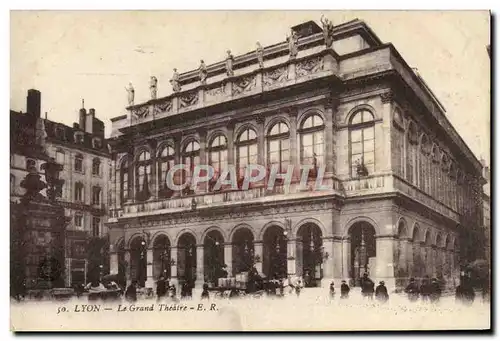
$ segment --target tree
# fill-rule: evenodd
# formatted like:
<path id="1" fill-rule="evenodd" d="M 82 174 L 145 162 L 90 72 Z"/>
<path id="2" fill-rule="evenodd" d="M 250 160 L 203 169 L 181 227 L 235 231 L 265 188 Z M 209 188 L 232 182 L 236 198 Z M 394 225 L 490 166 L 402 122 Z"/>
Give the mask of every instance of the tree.
<path id="1" fill-rule="evenodd" d="M 89 282 L 98 281 L 100 280 L 101 276 L 109 273 L 109 241 L 107 237 L 90 237 L 87 242 L 87 251 L 88 270 L 87 279 Z"/>

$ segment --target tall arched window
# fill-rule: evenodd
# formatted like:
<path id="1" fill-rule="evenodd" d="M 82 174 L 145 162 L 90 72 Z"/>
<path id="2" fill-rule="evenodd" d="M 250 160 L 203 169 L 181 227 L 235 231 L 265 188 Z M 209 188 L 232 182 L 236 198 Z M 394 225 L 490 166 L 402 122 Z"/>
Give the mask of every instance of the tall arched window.
<path id="1" fill-rule="evenodd" d="M 74 166 L 74 170 L 78 172 L 83 172 L 83 155 L 78 153 L 78 154 L 75 155 Z"/>
<path id="2" fill-rule="evenodd" d="M 196 141 L 191 141 L 185 145 L 182 156 L 182 161 L 186 168 L 183 172 L 183 179 L 182 183 L 186 183 L 191 184 L 191 180 L 194 172 L 194 167 L 200 163 L 200 144 Z M 186 191 L 189 191 L 189 187 L 190 186 L 186 187 Z"/>
<path id="3" fill-rule="evenodd" d="M 75 201 L 80 202 L 84 202 L 84 187 L 83 183 L 79 182 L 76 182 L 75 185 L 75 191 L 74 195 Z"/>
<path id="4" fill-rule="evenodd" d="M 418 157 L 418 162 L 419 166 L 418 169 L 419 179 L 418 184 L 420 189 L 427 193 L 431 192 L 430 191 L 430 154 L 431 148 L 429 139 L 427 135 L 423 134 L 420 140 L 420 145 Z"/>
<path id="5" fill-rule="evenodd" d="M 408 126 L 406 137 L 406 179 L 409 183 L 416 184 L 417 180 L 417 152 L 418 134 L 416 126 L 414 123 L 410 122 Z"/>
<path id="6" fill-rule="evenodd" d="M 99 176 L 100 174 L 100 165 L 101 163 L 99 158 L 94 158 L 92 161 L 92 174 L 96 176 Z"/>
<path id="7" fill-rule="evenodd" d="M 279 174 L 286 173 L 290 160 L 289 128 L 284 122 L 280 122 L 273 125 L 269 131 L 267 136 L 268 148 L 268 166 L 269 168 L 278 166 L 277 167 Z"/>
<path id="8" fill-rule="evenodd" d="M 372 113 L 367 110 L 360 110 L 353 115 L 349 123 L 349 131 L 351 171 L 351 177 L 365 176 L 374 172 L 375 155 L 374 153 L 375 147 L 374 118 Z"/>
<path id="9" fill-rule="evenodd" d="M 149 180 L 151 173 L 151 157 L 149 151 L 142 151 L 139 155 L 136 165 L 136 188 L 137 192 L 136 199 L 142 201 L 149 199 L 151 194 L 150 192 L 149 185 L 150 180 Z"/>
<path id="10" fill-rule="evenodd" d="M 431 194 L 434 198 L 438 199 L 438 189 L 439 175 L 440 169 L 439 165 L 440 159 L 440 153 L 439 148 L 435 143 L 432 147 L 431 154 L 432 165 L 431 166 Z"/>
<path id="11" fill-rule="evenodd" d="M 313 176 L 317 175 L 317 168 L 324 164 L 324 120 L 317 114 L 306 117 L 301 123 L 299 131 L 300 137 L 300 157 L 302 165 L 313 165 L 314 169 L 308 175 Z"/>
<path id="12" fill-rule="evenodd" d="M 244 178 L 246 169 L 249 164 L 256 164 L 258 155 L 258 147 L 257 136 L 254 130 L 250 128 L 248 128 L 241 133 L 238 137 L 237 142 L 237 163 L 239 180 Z"/>
<path id="13" fill-rule="evenodd" d="M 225 136 L 221 135 L 217 135 L 211 140 L 209 147 L 209 163 L 214 169 L 214 175 L 210 183 L 210 191 L 215 185 L 217 180 L 221 174 L 227 167 L 227 140 Z"/>
<path id="14" fill-rule="evenodd" d="M 168 171 L 175 165 L 175 150 L 170 145 L 166 145 L 161 151 L 158 161 L 158 172 L 159 194 L 162 197 L 170 197 L 173 193 L 169 188 L 166 183 Z"/>
<path id="15" fill-rule="evenodd" d="M 121 204 L 128 200 L 129 196 L 129 186 L 128 175 L 129 177 L 128 159 L 126 158 L 124 159 L 123 159 L 119 170 L 120 188 L 120 200 Z"/>

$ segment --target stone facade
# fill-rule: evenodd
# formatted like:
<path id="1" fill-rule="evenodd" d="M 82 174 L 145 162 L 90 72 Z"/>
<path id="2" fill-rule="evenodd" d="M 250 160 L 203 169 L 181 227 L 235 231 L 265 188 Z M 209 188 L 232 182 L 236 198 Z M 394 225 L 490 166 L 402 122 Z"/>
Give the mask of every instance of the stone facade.
<path id="1" fill-rule="evenodd" d="M 263 68 L 254 53 L 234 57 L 233 74 L 228 79 L 223 62 L 207 66 L 208 78 L 201 85 L 194 70 L 178 76 L 183 91 L 126 108 L 127 114 L 112 119 L 112 135 L 109 141 L 113 149 L 112 200 L 109 223 L 111 246 L 110 269 L 151 288 L 161 273 L 175 282 L 186 280 L 213 281 L 219 267 L 225 264 L 231 276 L 253 265 L 267 277 L 299 276 L 310 279 L 310 285 L 325 285 L 333 280 L 338 287 L 343 278 L 356 285 L 364 271 L 377 281 L 384 280 L 390 289 L 403 287 L 410 277 L 438 277 L 446 285 L 455 285 L 461 264 L 462 234 L 464 230 L 474 231 L 481 218 L 480 202 L 474 200 L 481 187 L 481 166 L 445 117 L 444 110 L 420 77 L 408 66 L 391 44 L 383 44 L 363 22 L 357 20 L 333 27 L 334 45 L 325 48 L 322 33 L 299 35 L 297 55 L 290 59 L 286 41 L 264 49 Z M 307 190 L 298 187 L 299 174 L 294 174 L 291 186 L 276 186 L 271 190 L 264 188 L 265 180 L 246 190 L 225 189 L 215 192 L 207 185 L 197 192 L 175 192 L 164 189 L 165 174 L 174 163 L 219 164 L 221 152 L 223 161 L 238 168 L 248 160 L 267 167 L 271 164 L 288 165 L 312 164 L 324 167 L 323 190 L 315 188 L 316 176 L 309 176 Z M 281 124 L 281 134 L 273 135 L 274 128 Z M 285 141 L 276 149 L 276 140 Z"/>

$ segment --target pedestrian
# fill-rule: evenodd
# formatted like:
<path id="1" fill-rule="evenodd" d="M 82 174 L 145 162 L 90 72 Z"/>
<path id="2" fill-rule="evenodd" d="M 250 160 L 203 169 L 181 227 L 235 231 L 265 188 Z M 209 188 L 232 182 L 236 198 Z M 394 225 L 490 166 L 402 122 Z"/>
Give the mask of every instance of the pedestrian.
<path id="1" fill-rule="evenodd" d="M 125 297 L 128 301 L 133 302 L 137 301 L 137 283 L 136 281 L 132 281 L 132 282 L 127 288 L 125 293 Z"/>
<path id="2" fill-rule="evenodd" d="M 302 283 L 301 280 L 298 280 L 298 281 L 295 287 L 295 291 L 298 298 L 300 295 Z"/>
<path id="3" fill-rule="evenodd" d="M 208 289 L 209 287 L 207 283 L 204 283 L 203 286 L 202 294 L 201 295 L 201 299 L 209 299 L 209 293 Z"/>
<path id="4" fill-rule="evenodd" d="M 471 282 L 469 278 L 463 276 L 460 281 L 460 283 L 458 287 L 457 285 L 455 296 L 457 302 L 460 303 L 471 306 L 475 299 L 475 295 L 473 287 Z"/>
<path id="5" fill-rule="evenodd" d="M 414 278 L 410 278 L 410 282 L 406 288 L 405 287 L 405 292 L 408 296 L 409 301 L 414 302 L 418 300 L 419 296 L 419 288 Z"/>
<path id="6" fill-rule="evenodd" d="M 434 303 L 437 303 L 439 300 L 441 296 L 441 289 L 439 284 L 436 278 L 432 278 L 430 286 L 430 301 Z"/>
<path id="7" fill-rule="evenodd" d="M 419 292 L 423 302 L 425 302 L 429 301 L 431 288 L 430 287 L 429 277 L 427 276 L 425 276 L 420 287 L 420 288 Z"/>
<path id="8" fill-rule="evenodd" d="M 279 295 L 280 297 L 284 297 L 284 283 L 283 279 L 280 279 L 279 282 Z"/>
<path id="9" fill-rule="evenodd" d="M 348 284 L 347 284 L 345 280 L 342 280 L 341 285 L 341 294 L 340 298 L 343 299 L 347 299 L 349 296 L 350 289 Z"/>
<path id="10" fill-rule="evenodd" d="M 333 280 L 330 284 L 329 291 L 331 300 L 332 298 L 333 300 L 335 293 L 335 289 L 334 282 Z"/>
<path id="11" fill-rule="evenodd" d="M 159 280 L 157 281 L 157 285 L 156 289 L 157 299 L 160 300 L 164 297 L 165 297 L 167 293 L 167 289 L 165 280 L 163 276 L 160 276 Z"/>
<path id="12" fill-rule="evenodd" d="M 385 283 L 384 281 L 380 281 L 375 291 L 375 296 L 378 301 L 382 303 L 386 303 L 389 298 L 388 291 L 387 293 L 387 288 L 385 287 Z"/>
<path id="13" fill-rule="evenodd" d="M 361 290 L 363 297 L 365 297 L 369 299 L 373 299 L 374 290 L 374 286 L 375 286 L 374 282 L 369 278 L 367 273 L 364 273 L 363 277 L 361 280 Z"/>

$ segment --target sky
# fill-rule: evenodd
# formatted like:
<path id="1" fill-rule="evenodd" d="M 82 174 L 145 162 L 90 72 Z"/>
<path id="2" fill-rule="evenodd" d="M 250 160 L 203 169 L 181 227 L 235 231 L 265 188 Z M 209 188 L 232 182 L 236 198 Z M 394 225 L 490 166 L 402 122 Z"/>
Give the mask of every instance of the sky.
<path id="1" fill-rule="evenodd" d="M 253 50 L 258 40 L 264 47 L 285 40 L 291 26 L 313 19 L 319 24 L 320 15 L 326 15 L 335 25 L 357 18 L 366 22 L 384 43 L 392 43 L 411 67 L 415 67 L 446 109 L 449 120 L 476 156 L 490 162 L 490 61 L 486 48 L 490 41 L 490 17 L 487 11 L 449 11 L 443 12 L 417 11 L 96 11 L 12 11 L 11 15 L 10 52 L 10 109 L 26 112 L 26 91 L 34 87 L 42 92 L 42 113 L 47 113 L 49 119 L 71 125 L 78 120 L 78 112 L 84 98 L 86 109 L 95 108 L 97 117 L 105 122 L 107 137 L 111 130 L 110 118 L 126 114 L 127 96 L 125 87 L 131 81 L 135 89 L 135 103 L 146 101 L 149 96 L 149 76 L 158 77 L 158 96 L 162 97 L 172 93 L 169 82 L 175 66 L 181 73 L 198 68 L 200 58 L 204 59 L 207 65 L 224 59 L 229 48 L 235 56 Z"/>

